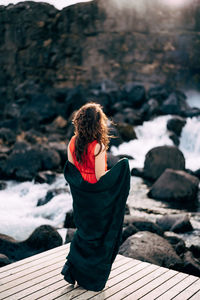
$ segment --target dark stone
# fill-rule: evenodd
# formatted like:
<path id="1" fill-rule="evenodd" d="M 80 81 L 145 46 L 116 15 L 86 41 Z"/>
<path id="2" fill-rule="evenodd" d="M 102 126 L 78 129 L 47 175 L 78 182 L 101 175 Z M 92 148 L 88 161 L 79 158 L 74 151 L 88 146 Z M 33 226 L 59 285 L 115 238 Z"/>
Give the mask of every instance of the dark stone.
<path id="1" fill-rule="evenodd" d="M 155 233 L 161 236 L 163 235 L 163 231 L 161 227 L 160 227 L 156 224 L 150 221 L 145 218 L 132 216 L 125 215 L 124 220 L 124 225 L 127 226 L 132 225 L 137 228 L 138 231 L 147 231 Z"/>
<path id="2" fill-rule="evenodd" d="M 169 138 L 173 141 L 174 145 L 178 147 L 180 143 L 179 137 L 173 132 L 170 132 L 169 134 Z"/>
<path id="3" fill-rule="evenodd" d="M 74 235 L 76 231 L 76 229 L 72 228 L 68 228 L 65 241 L 65 244 L 70 243 L 73 239 Z"/>
<path id="4" fill-rule="evenodd" d="M 185 125 L 186 124 L 186 120 L 183 118 L 179 116 L 175 116 L 177 117 L 174 117 L 168 120 L 167 124 L 167 128 L 168 130 L 173 132 L 179 137 L 180 137 L 182 130 L 182 129 Z"/>
<path id="5" fill-rule="evenodd" d="M 156 181 L 151 188 L 148 193 L 148 196 L 155 199 L 169 201 L 193 201 L 197 199 L 198 188 L 199 182 L 198 178 L 189 174 L 184 171 L 178 171 L 170 169 L 166 169 L 162 175 Z"/>
<path id="6" fill-rule="evenodd" d="M 66 215 L 64 223 L 64 228 L 76 228 L 76 226 L 74 222 L 73 211 L 74 210 L 71 210 L 67 212 Z"/>
<path id="7" fill-rule="evenodd" d="M 5 190 L 7 187 L 7 183 L 6 182 L 0 181 L 0 190 Z"/>
<path id="8" fill-rule="evenodd" d="M 139 231 L 138 230 L 134 225 L 133 225 L 131 224 L 123 228 L 122 235 L 122 243 L 130 236 L 131 236 Z"/>
<path id="9" fill-rule="evenodd" d="M 37 206 L 41 206 L 46 204 L 53 198 L 57 195 L 64 193 L 69 192 L 68 189 L 62 188 L 58 188 L 60 189 L 56 189 L 50 190 L 47 192 L 45 197 L 38 200 L 37 205 Z"/>
<path id="10" fill-rule="evenodd" d="M 185 214 L 175 214 L 173 215 L 167 215 L 160 218 L 156 220 L 156 224 L 160 227 L 165 231 L 173 231 L 178 233 L 182 233 L 190 231 L 194 230 L 193 229 L 193 228 L 190 221 L 189 216 Z"/>
<path id="11" fill-rule="evenodd" d="M 188 251 L 184 254 L 183 258 L 184 262 L 183 272 L 199 277 L 200 277 L 200 261 L 196 258 L 193 256 L 192 252 Z"/>
<path id="12" fill-rule="evenodd" d="M 118 123 L 117 125 L 117 129 L 119 133 L 119 134 L 123 141 L 127 142 L 131 140 L 137 139 L 136 133 L 135 132 L 133 126 L 130 125 L 126 123 Z"/>
<path id="13" fill-rule="evenodd" d="M 200 180 L 200 169 L 199 169 L 194 172 L 194 176 L 198 177 Z"/>
<path id="14" fill-rule="evenodd" d="M 172 269 L 177 269 L 182 265 L 182 261 L 176 253 L 171 245 L 167 240 L 160 236 L 154 233 L 146 231 L 140 231 L 135 234 L 129 237 L 120 247 L 119 254 L 136 259 L 158 265 L 164 267 Z"/>
<path id="15" fill-rule="evenodd" d="M 67 96 L 65 100 L 65 114 L 67 119 L 75 110 L 79 109 L 82 105 L 86 103 L 87 101 L 86 90 L 85 92 L 84 88 L 80 85 L 73 89 L 69 90 Z"/>
<path id="16" fill-rule="evenodd" d="M 185 159 L 182 153 L 177 147 L 171 146 L 160 146 L 152 149 L 147 153 L 145 157 L 144 168 L 144 176 L 152 180 L 156 180 L 165 170 L 165 169 L 170 168 L 176 170 L 184 170 L 185 168 Z"/>
<path id="17" fill-rule="evenodd" d="M 11 260 L 5 255 L 0 253 L 0 267 L 1 267 L 5 266 L 11 263 L 13 261 L 9 261 Z"/>
<path id="18" fill-rule="evenodd" d="M 124 99 L 128 101 L 131 105 L 132 107 L 136 108 L 141 107 L 144 102 L 145 102 L 146 98 L 146 92 L 144 86 L 135 84 L 136 83 L 128 83 L 124 86 L 123 90 L 124 94 Z"/>
<path id="19" fill-rule="evenodd" d="M 160 113 L 160 106 L 158 101 L 154 99 L 149 99 L 147 103 L 146 103 L 142 106 L 141 110 L 140 110 L 143 117 L 143 119 L 148 120 L 155 116 L 159 115 Z"/>
<path id="20" fill-rule="evenodd" d="M 35 179 L 35 183 L 44 183 L 51 184 L 55 181 L 56 175 L 56 174 L 51 171 L 42 171 L 44 172 L 40 172 L 36 175 Z"/>
<path id="21" fill-rule="evenodd" d="M 15 143 L 16 139 L 16 136 L 11 129 L 5 128 L 0 128 L 0 140 L 2 140 L 5 145 L 9 145 L 9 146 Z"/>
<path id="22" fill-rule="evenodd" d="M 130 215 L 130 209 L 127 203 L 126 202 L 125 211 L 125 215 Z"/>
<path id="23" fill-rule="evenodd" d="M 148 91 L 147 96 L 150 100 L 151 98 L 156 100 L 160 103 L 161 103 L 166 99 L 168 98 L 169 94 L 169 90 L 164 86 L 153 86 L 155 87 L 151 87 Z"/>
<path id="24" fill-rule="evenodd" d="M 191 245 L 189 249 L 193 254 L 196 258 L 200 258 L 200 246 L 196 245 Z"/>
<path id="25" fill-rule="evenodd" d="M 174 114 L 181 115 L 185 116 L 185 112 L 188 110 L 189 106 L 188 106 L 186 101 L 186 97 L 182 92 L 178 91 L 171 93 L 168 98 L 164 101 L 160 109 L 163 114 Z"/>
<path id="26" fill-rule="evenodd" d="M 186 249 L 186 245 L 183 239 L 180 238 L 177 234 L 170 232 L 165 232 L 164 236 L 170 243 L 173 247 L 176 252 L 179 256 L 184 253 L 185 253 L 187 248 Z"/>
<path id="27" fill-rule="evenodd" d="M 16 241 L 16 240 L 9 236 L 2 234 L 0 234 L 0 253 L 5 254 L 3 255 L 7 256 L 10 261 L 10 262 L 14 262 L 44 251 L 51 249 L 58 246 L 62 245 L 62 239 L 58 232 L 57 233 L 56 229 L 49 225 L 42 225 L 37 228 L 34 231 L 30 236 L 29 238 L 21 242 Z"/>
<path id="28" fill-rule="evenodd" d="M 133 168 L 131 171 L 131 176 L 135 176 L 143 178 L 144 176 L 143 168 Z"/>

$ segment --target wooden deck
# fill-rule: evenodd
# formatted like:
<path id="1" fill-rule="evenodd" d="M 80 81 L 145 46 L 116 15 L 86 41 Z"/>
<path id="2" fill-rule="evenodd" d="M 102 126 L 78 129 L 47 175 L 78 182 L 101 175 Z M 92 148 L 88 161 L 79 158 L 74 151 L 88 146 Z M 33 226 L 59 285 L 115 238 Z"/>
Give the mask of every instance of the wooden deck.
<path id="1" fill-rule="evenodd" d="M 64 281 L 60 272 L 65 260 L 66 255 L 69 250 L 69 244 L 68 244 L 42 253 L 1 268 L 0 269 L 0 299 L 9 299 L 13 300 L 18 299 L 34 300 L 43 299 L 49 300 L 54 299 L 64 300 L 72 299 L 79 300 L 92 299 L 101 300 L 105 299 L 114 300 L 124 299 L 128 300 L 141 299 L 152 300 L 150 299 L 170 300 L 168 299 L 181 300 L 189 299 L 194 300 L 200 300 L 200 278 L 144 262 L 137 260 L 128 258 L 118 255 L 113 265 L 109 279 L 103 291 L 97 292 L 87 291 L 80 287 L 75 287 Z"/>

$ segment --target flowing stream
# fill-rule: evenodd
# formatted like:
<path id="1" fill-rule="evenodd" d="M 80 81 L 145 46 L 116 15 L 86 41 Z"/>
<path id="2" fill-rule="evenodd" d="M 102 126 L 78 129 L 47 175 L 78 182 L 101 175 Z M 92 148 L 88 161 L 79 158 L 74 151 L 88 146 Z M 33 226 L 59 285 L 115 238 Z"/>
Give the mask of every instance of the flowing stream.
<path id="1" fill-rule="evenodd" d="M 72 199 L 69 191 L 55 196 L 51 201 L 44 205 L 37 207 L 38 199 L 44 198 L 48 190 L 65 187 L 66 183 L 62 174 L 58 174 L 56 180 L 53 184 L 36 184 L 33 182 L 28 182 L 18 183 L 14 181 L 7 181 L 7 189 L 0 191 L 0 233 L 7 234 L 19 240 L 24 240 L 30 235 L 35 228 L 43 224 L 49 224 L 58 228 L 60 233 L 64 237 L 66 233 L 66 229 L 61 229 L 63 224 L 66 212 L 72 208 Z M 200 198 L 194 205 L 180 206 L 172 206 L 171 204 L 147 198 L 148 187 L 141 178 L 131 177 L 131 189 L 128 201 L 132 213 L 138 216 L 142 216 L 155 221 L 155 219 L 167 213 L 189 213 L 194 230 L 192 233 L 184 234 L 182 236 L 186 241 L 187 244 L 199 244 L 200 238 Z M 134 157 L 130 162 L 130 167 L 143 167 L 145 156 L 148 151 L 155 146 L 166 145 L 172 145 L 172 141 L 169 139 L 166 124 L 172 116 L 168 115 L 158 117 L 153 120 L 143 123 L 143 125 L 135 128 L 138 139 L 122 144 L 118 148 L 112 147 L 113 154 L 128 154 Z M 188 118 L 181 136 L 179 149 L 183 152 L 186 159 L 186 168 L 193 170 L 200 169 L 200 117 Z"/>

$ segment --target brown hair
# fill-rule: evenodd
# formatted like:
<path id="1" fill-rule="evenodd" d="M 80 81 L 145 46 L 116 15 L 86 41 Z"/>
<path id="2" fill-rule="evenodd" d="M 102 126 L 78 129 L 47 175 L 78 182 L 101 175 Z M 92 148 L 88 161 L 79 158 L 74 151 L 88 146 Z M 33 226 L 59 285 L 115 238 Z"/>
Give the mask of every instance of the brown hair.
<path id="1" fill-rule="evenodd" d="M 95 103 L 88 103 L 84 105 L 75 113 L 72 121 L 74 125 L 75 129 L 75 154 L 76 158 L 79 163 L 83 163 L 84 159 L 84 155 L 87 154 L 87 145 L 96 139 L 100 145 L 100 149 L 97 155 L 102 151 L 102 143 L 107 151 L 108 147 L 109 141 L 107 121 L 108 119 L 104 112 L 103 112 L 102 108 L 99 104 Z"/>

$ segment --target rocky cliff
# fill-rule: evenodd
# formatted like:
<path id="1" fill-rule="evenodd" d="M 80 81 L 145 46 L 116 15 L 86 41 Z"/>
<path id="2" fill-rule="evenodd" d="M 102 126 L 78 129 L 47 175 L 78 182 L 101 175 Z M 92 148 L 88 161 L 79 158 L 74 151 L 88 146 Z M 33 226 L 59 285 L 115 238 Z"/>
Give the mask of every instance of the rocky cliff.
<path id="1" fill-rule="evenodd" d="M 176 87 L 200 87 L 200 1 L 191 0 L 189 5 L 178 7 L 164 5 L 164 1 L 156 0 L 151 1 L 145 0 L 135 1 L 95 0 L 87 3 L 81 3 L 68 7 L 60 11 L 45 3 L 23 2 L 16 5 L 0 6 L 0 99 L 11 99 L 23 97 L 23 87 L 28 84 L 34 90 L 38 87 L 44 91 L 54 88 L 71 88 L 80 84 L 87 86 L 92 83 L 100 82 L 105 79 L 110 79 L 121 85 L 129 81 L 150 84 L 160 84 L 167 83 Z"/>

